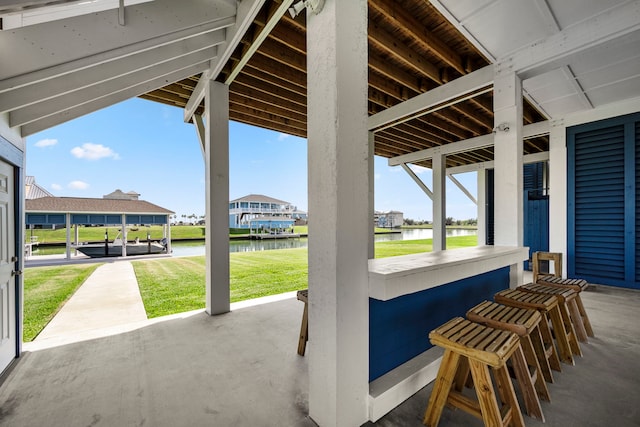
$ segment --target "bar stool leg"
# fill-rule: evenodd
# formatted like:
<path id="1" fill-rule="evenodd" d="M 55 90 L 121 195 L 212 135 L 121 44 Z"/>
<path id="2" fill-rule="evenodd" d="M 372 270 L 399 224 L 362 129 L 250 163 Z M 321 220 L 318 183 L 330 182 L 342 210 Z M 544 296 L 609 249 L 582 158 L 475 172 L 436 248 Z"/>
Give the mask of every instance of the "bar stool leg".
<path id="1" fill-rule="evenodd" d="M 522 351 L 526 360 L 527 364 L 534 367 L 536 374 L 534 379 L 534 387 L 538 396 L 546 401 L 550 402 L 550 394 L 546 385 L 545 378 L 544 368 L 541 367 L 546 363 L 546 369 L 550 375 L 550 371 L 547 359 L 546 358 L 540 359 L 537 356 L 530 336 L 521 337 L 521 343 Z M 533 329 L 532 334 L 540 333 Z"/>
<path id="2" fill-rule="evenodd" d="M 593 337 L 595 336 L 588 316 L 584 307 L 583 303 L 581 299 L 580 295 L 579 293 L 576 297 L 576 303 L 585 328 L 586 332 L 589 337 Z"/>
<path id="3" fill-rule="evenodd" d="M 501 401 L 509 407 L 509 412 L 505 418 L 504 416 L 505 422 L 503 424 L 501 419 L 500 412 L 498 414 L 498 418 L 499 422 L 495 424 L 487 424 L 490 425 L 508 425 L 518 427 L 523 427 L 525 426 L 523 417 L 519 405 L 515 396 L 515 392 L 506 365 L 503 366 L 494 370 L 498 391 L 500 395 Z M 483 401 L 480 397 L 480 392 L 476 391 L 484 414 Z M 488 371 L 486 365 L 484 367 L 488 379 Z M 489 401 L 486 406 L 490 406 Z M 472 375 L 473 373 L 473 364 L 472 366 Z M 481 387 L 476 387 L 477 390 Z M 474 382 L 476 377 L 474 375 Z M 491 384 L 489 379 L 489 385 Z"/>
<path id="4" fill-rule="evenodd" d="M 304 356 L 306 348 L 306 344 L 308 340 L 308 303 L 305 301 L 304 306 L 303 315 L 301 323 L 300 336 L 299 338 L 298 349 L 297 351 L 299 355 Z"/>
<path id="5" fill-rule="evenodd" d="M 571 320 L 567 306 L 567 304 L 560 304 L 558 306 L 567 335 L 567 340 L 573 354 L 579 356 L 583 356 L 577 339 L 577 335 L 574 326 L 573 322 Z M 581 323 L 581 320 L 578 322 Z"/>
<path id="6" fill-rule="evenodd" d="M 425 414 L 423 422 L 426 426 L 432 427 L 436 427 L 440 420 L 442 413 L 447 401 L 454 379 L 460 359 L 460 354 L 453 352 L 446 348 L 438 372 Z"/>
<path id="7" fill-rule="evenodd" d="M 588 342 L 587 333 L 584 323 L 583 317 L 580 314 L 576 300 L 578 296 L 567 303 L 571 318 L 577 337 L 580 342 Z"/>
<path id="8" fill-rule="evenodd" d="M 542 336 L 540 327 L 539 325 L 532 331 L 533 339 L 528 340 L 532 343 L 532 349 L 539 363 L 540 369 L 545 381 L 550 383 L 554 382 L 552 373 L 550 360 L 555 357 L 555 363 L 559 366 L 559 362 L 557 359 L 557 355 L 553 351 L 553 347 L 550 347 L 550 354 L 547 353 Z M 523 347 L 526 357 L 528 350 Z"/>
<path id="9" fill-rule="evenodd" d="M 483 418 L 486 425 L 502 426 L 502 416 L 497 402 L 490 375 L 488 366 L 470 358 L 469 363 L 474 381 L 475 389 Z M 500 390 L 500 386 L 506 386 L 501 383 L 498 389 L 502 399 L 508 401 L 509 392 Z M 497 371 L 502 370 L 506 371 L 506 367 L 502 367 L 494 370 L 497 375 Z M 507 381 L 512 388 L 510 377 Z M 515 405 L 519 405 L 516 400 Z M 512 402 L 504 402 L 507 404 Z"/>
<path id="10" fill-rule="evenodd" d="M 554 331 L 560 359 L 564 362 L 571 365 L 575 365 L 572 353 L 572 350 L 568 341 L 566 329 L 559 309 L 556 307 L 549 312 Z"/>
<path id="11" fill-rule="evenodd" d="M 526 411 L 528 415 L 544 422 L 544 417 L 540 403 L 530 375 L 528 364 L 521 348 L 517 348 L 511 357 L 511 359 L 516 379 L 523 396 Z M 540 376 L 537 372 L 536 376 Z"/>
<path id="12" fill-rule="evenodd" d="M 541 312 L 543 318 L 539 325 L 540 327 L 540 332 L 543 339 L 543 342 L 546 348 L 543 349 L 546 355 L 548 352 L 552 353 L 548 356 L 550 368 L 558 372 L 561 372 L 561 367 L 559 355 L 555 345 L 553 341 L 553 337 L 550 330 L 549 325 L 549 319 L 547 313 Z"/>

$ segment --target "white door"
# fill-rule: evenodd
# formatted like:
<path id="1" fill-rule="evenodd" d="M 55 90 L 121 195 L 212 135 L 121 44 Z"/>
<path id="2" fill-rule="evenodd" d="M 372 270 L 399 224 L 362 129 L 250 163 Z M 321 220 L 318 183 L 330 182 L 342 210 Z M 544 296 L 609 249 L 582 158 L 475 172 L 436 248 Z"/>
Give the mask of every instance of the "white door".
<path id="1" fill-rule="evenodd" d="M 16 312 L 15 308 L 16 296 L 15 278 L 13 272 L 15 265 L 14 259 L 15 255 L 14 202 L 14 171 L 12 166 L 0 160 L 0 373 L 8 366 L 15 357 L 17 345 L 16 328 Z"/>

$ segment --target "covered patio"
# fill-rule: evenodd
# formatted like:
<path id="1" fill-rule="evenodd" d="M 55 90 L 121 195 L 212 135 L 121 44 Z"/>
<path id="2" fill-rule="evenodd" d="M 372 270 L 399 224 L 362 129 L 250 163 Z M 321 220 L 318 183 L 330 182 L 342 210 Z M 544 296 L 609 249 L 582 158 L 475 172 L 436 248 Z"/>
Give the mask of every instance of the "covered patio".
<path id="1" fill-rule="evenodd" d="M 93 425 L 140 425 L 163 426 L 194 425 L 249 426 L 315 426 L 308 416 L 308 357 L 297 356 L 296 349 L 302 304 L 291 296 L 287 299 L 248 307 L 232 306 L 232 313 L 211 317 L 200 311 L 132 324 L 74 338 L 82 341 L 49 347 L 46 342 L 28 348 L 21 361 L 6 377 L 0 391 L 0 426 L 61 425 L 70 427 Z M 640 398 L 640 325 L 634 320 L 640 307 L 640 292 L 603 286 L 595 286 L 582 295 L 597 335 L 587 344 L 582 344 L 583 357 L 576 360 L 575 366 L 563 365 L 562 373 L 554 373 L 555 383 L 549 385 L 552 403 L 543 402 L 546 424 L 525 416 L 526 426 L 564 427 L 573 425 L 582 427 L 612 425 L 619 427 L 637 426 L 640 420 L 637 404 Z M 379 421 L 365 425 L 420 427 L 432 385 L 428 385 Z M 483 424 L 464 412 L 446 410 L 440 425 L 464 427 Z"/>
<path id="2" fill-rule="evenodd" d="M 190 421 L 208 411 L 232 424 L 270 424 L 256 402 L 277 408 L 281 397 L 301 413 L 277 412 L 274 425 L 295 424 L 304 411 L 320 426 L 357 426 L 369 421 L 393 424 L 398 410 L 385 414 L 433 380 L 439 361 L 437 348 L 428 348 L 427 331 L 499 290 L 523 284 L 524 241 L 524 164 L 540 164 L 540 190 L 548 202 L 548 229 L 533 231 L 548 234 L 548 250 L 565 254 L 564 274 L 618 287 L 640 288 L 640 168 L 640 83 L 640 2 L 636 0 L 589 1 L 579 0 L 488 0 L 470 3 L 451 0 L 335 0 L 281 1 L 173 0 L 85 2 L 36 0 L 3 3 L 0 43 L 10 58 L 0 69 L 0 158 L 16 176 L 14 204 L 15 235 L 3 242 L 8 249 L 23 238 L 24 222 L 20 177 L 24 174 L 26 136 L 135 96 L 184 108 L 184 122 L 192 122 L 204 155 L 206 191 L 206 313 L 221 317 L 194 316 L 107 339 L 118 349 L 107 362 L 91 348 L 79 344 L 56 349 L 79 366 L 89 365 L 81 372 L 61 372 L 61 377 L 85 381 L 114 368 L 113 380 L 136 381 L 137 409 L 118 394 L 108 408 L 131 407 L 145 423 L 193 392 L 203 405 L 166 414 L 158 423 L 182 413 Z M 228 205 L 229 199 L 229 119 L 307 138 L 309 197 L 309 356 L 285 363 L 301 307 L 285 323 L 291 331 L 274 337 L 259 314 L 280 323 L 288 309 L 264 306 L 229 313 Z M 589 345 L 601 358 L 586 353 L 580 363 L 595 363 L 604 376 L 595 394 L 585 399 L 594 369 L 584 369 L 585 375 L 561 374 L 585 382 L 555 393 L 563 405 L 551 404 L 545 412 L 561 411 L 547 421 L 565 426 L 562 411 L 578 401 L 586 413 L 604 401 L 602 421 L 613 417 L 622 424 L 636 416 L 624 394 L 602 393 L 606 382 L 633 381 L 636 334 L 624 309 L 637 294 L 615 289 L 594 293 L 589 302 L 598 336 Z M 373 260 L 374 154 L 407 172 L 433 202 L 434 253 L 388 261 Z M 479 247 L 464 252 L 446 251 L 445 230 L 447 182 L 459 186 L 455 173 L 476 171 Z M 14 321 L 0 349 L 0 370 L 21 354 L 20 323 L 23 258 L 9 250 L 0 261 L 5 302 L 0 314 Z M 14 375 L 18 400 L 6 397 L 15 413 L 30 400 L 28 381 L 41 364 L 35 351 L 19 362 Z M 54 402 L 69 399 L 86 409 L 78 386 L 45 398 Z M 415 172 L 416 165 L 432 169 L 432 183 L 424 183 Z M 51 8 L 60 3 L 74 13 L 53 16 Z M 147 384 L 157 383 L 161 392 L 144 399 Z M 413 302 L 413 317 L 405 317 L 401 300 Z M 588 426 L 597 417 L 571 412 Z M 272 388 L 284 377 L 293 381 L 281 391 Z M 118 371 L 133 360 L 145 360 L 130 371 Z M 105 412 L 93 410 L 89 423 L 98 423 Z M 192 341 L 177 325 L 192 326 Z M 247 319 L 245 326 L 234 331 L 236 319 Z M 307 389 L 308 399 L 299 399 L 298 391 Z M 256 393 L 236 388 L 236 380 Z M 182 383 L 185 388 L 174 392 L 169 387 Z M 211 405 L 220 398 L 228 407 Z M 627 398 L 638 386 L 629 384 Z M 396 344 L 396 334 L 408 339 Z"/>

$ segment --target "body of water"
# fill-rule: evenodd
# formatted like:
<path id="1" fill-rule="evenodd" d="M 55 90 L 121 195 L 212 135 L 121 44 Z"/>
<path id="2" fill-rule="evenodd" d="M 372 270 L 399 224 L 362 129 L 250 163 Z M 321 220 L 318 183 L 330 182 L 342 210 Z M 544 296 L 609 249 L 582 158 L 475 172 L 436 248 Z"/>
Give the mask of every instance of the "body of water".
<path id="1" fill-rule="evenodd" d="M 248 252 L 270 250 L 274 249 L 303 248 L 308 246 L 308 238 L 293 238 L 289 239 L 242 240 L 230 240 L 230 252 Z M 375 235 L 375 241 L 378 242 L 396 240 L 412 240 L 429 239 L 433 237 L 433 231 L 430 229 L 404 229 L 399 233 L 387 233 Z M 204 241 L 181 241 L 179 242 L 172 242 L 173 256 L 193 256 L 204 255 L 205 251 Z M 64 247 L 41 247 L 32 256 L 43 255 L 61 254 L 65 253 Z M 447 236 L 454 236 L 473 235 L 477 234 L 476 230 L 458 229 L 447 229 Z"/>
<path id="2" fill-rule="evenodd" d="M 232 240 L 230 243 L 230 252 L 250 252 L 276 249 L 303 248 L 308 246 L 308 238 L 290 238 L 292 239 L 252 240 Z M 375 242 L 397 240 L 412 240 L 429 239 L 433 237 L 433 231 L 430 229 L 404 229 L 399 233 L 395 233 L 375 234 Z M 174 242 L 172 245 L 174 256 L 189 256 L 204 255 L 204 242 Z M 457 229 L 447 229 L 447 236 L 456 236 L 473 235 L 477 234 L 477 230 Z"/>

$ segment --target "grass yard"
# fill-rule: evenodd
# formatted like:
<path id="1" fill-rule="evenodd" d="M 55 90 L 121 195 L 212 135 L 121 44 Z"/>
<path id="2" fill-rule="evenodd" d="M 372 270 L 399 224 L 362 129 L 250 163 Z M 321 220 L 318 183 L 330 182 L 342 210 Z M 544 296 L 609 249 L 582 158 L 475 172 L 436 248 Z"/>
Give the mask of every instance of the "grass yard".
<path id="1" fill-rule="evenodd" d="M 147 314 L 150 318 L 192 310 L 204 308 L 205 300 L 205 279 L 204 256 L 142 261 L 134 261 L 133 263 Z M 234 302 L 306 288 L 308 284 L 307 277 L 307 260 L 308 252 L 306 248 L 254 252 L 230 253 L 230 271 L 231 301 Z M 376 258 L 395 256 L 428 251 L 432 251 L 432 239 L 421 240 L 378 242 L 375 248 Z M 477 236 L 456 236 L 447 238 L 448 248 L 476 246 Z"/>
<path id="2" fill-rule="evenodd" d="M 70 297 L 87 278 L 100 264 L 83 264 L 79 265 L 70 265 L 51 267 L 39 267 L 24 269 L 24 291 L 25 295 L 24 314 L 24 342 L 32 341 L 48 323 Z"/>

